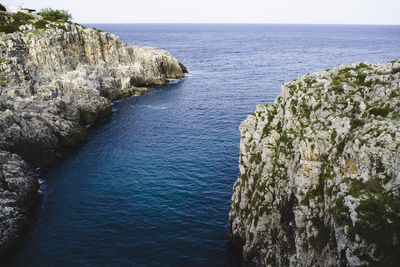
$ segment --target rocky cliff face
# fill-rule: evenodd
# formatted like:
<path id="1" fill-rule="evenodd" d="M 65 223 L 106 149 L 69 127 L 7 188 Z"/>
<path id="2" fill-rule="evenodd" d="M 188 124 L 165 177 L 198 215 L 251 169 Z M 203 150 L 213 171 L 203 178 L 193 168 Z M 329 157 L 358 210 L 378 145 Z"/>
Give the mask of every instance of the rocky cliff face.
<path id="1" fill-rule="evenodd" d="M 26 219 L 27 211 L 35 196 L 38 186 L 29 167 L 24 161 L 35 165 L 50 162 L 56 150 L 60 147 L 74 144 L 85 137 L 84 125 L 110 113 L 110 101 L 123 97 L 144 92 L 146 88 L 140 86 L 164 84 L 168 78 L 182 78 L 187 70 L 181 63 L 168 52 L 148 47 L 136 47 L 128 45 L 115 36 L 94 29 L 90 29 L 73 23 L 50 23 L 43 29 L 36 29 L 31 25 L 20 26 L 21 31 L 8 34 L 0 34 L 0 171 L 0 251 L 12 243 L 19 234 Z"/>
<path id="2" fill-rule="evenodd" d="M 291 82 L 283 84 L 281 91 L 274 104 L 258 105 L 254 114 L 250 115 L 240 126 L 242 136 L 240 146 L 239 177 L 234 186 L 230 218 L 233 239 L 243 250 L 244 265 L 265 266 L 349 266 L 371 265 L 394 266 L 400 258 L 400 60 L 385 64 L 358 63 L 300 77 Z"/>
<path id="3" fill-rule="evenodd" d="M 50 24 L 47 29 L 37 30 L 31 25 L 22 26 L 24 31 L 0 36 L 0 107 L 2 111 L 0 115 L 0 148 L 20 154 L 24 159 L 33 162 L 50 160 L 56 147 L 73 144 L 84 137 L 83 124 L 92 122 L 110 112 L 110 100 L 138 93 L 146 89 L 138 87 L 153 84 L 164 84 L 167 78 L 182 78 L 187 69 L 167 52 L 148 47 L 138 47 L 130 46 L 109 34 L 70 23 Z"/>
<path id="4" fill-rule="evenodd" d="M 11 247 L 17 239 L 21 237 L 23 227 L 28 223 L 28 219 L 29 209 L 35 201 L 38 188 L 39 188 L 36 178 L 31 168 L 17 155 L 4 151 L 0 151 L 0 253 Z"/>

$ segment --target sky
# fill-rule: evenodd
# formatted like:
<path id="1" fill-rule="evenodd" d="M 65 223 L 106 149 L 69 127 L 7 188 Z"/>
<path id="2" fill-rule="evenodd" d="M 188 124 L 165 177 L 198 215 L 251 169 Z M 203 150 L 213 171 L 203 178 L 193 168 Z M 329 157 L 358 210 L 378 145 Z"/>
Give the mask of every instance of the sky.
<path id="1" fill-rule="evenodd" d="M 56 9 L 65 9 L 71 12 L 74 22 L 83 23 L 273 23 L 308 24 L 377 24 L 400 25 L 400 0 L 199 0 L 195 1 L 189 0 L 135 0 L 131 1 L 115 0 L 34 0 L 0 0 L 3 5 L 19 5 L 40 10 L 41 8 L 50 7 Z"/>

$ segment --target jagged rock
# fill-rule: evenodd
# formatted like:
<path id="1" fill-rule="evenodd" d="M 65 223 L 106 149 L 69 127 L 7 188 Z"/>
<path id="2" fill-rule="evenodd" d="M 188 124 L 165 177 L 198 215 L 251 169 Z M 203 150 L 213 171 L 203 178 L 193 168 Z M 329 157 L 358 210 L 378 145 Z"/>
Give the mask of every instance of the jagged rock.
<path id="1" fill-rule="evenodd" d="M 72 23 L 49 23 L 42 29 L 36 29 L 31 25 L 19 26 L 20 31 L 8 34 L 0 34 L 0 162 L 4 175 L 0 175 L 0 252 L 11 246 L 21 234 L 21 230 L 27 221 L 29 208 L 33 203 L 37 193 L 37 183 L 29 167 L 23 160 L 32 165 L 36 165 L 51 162 L 57 149 L 63 146 L 72 145 L 85 138 L 84 125 L 109 114 L 111 110 L 110 102 L 119 98 L 148 91 L 143 86 L 164 84 L 168 78 L 182 78 L 187 71 L 185 67 L 168 52 L 149 47 L 135 47 L 122 42 L 119 38 L 95 29 L 88 28 Z M 39 20 L 41 16 L 35 16 L 34 20 Z"/>
<path id="2" fill-rule="evenodd" d="M 9 153 L 4 151 L 0 151 L 0 234 L 0 253 L 11 247 L 20 236 L 24 227 L 28 222 L 28 218 L 27 216 L 29 209 L 34 203 L 37 195 L 38 185 L 37 179 L 35 178 L 32 170 L 18 155 Z"/>
<path id="3" fill-rule="evenodd" d="M 232 239 L 242 248 L 244 263 L 250 266 L 349 266 L 371 265 L 394 266 L 400 259 L 400 71 L 400 60 L 384 64 L 358 63 L 350 65 L 343 65 L 335 69 L 303 76 L 283 85 L 280 93 L 273 104 L 258 105 L 254 114 L 250 115 L 240 126 L 241 134 L 239 169 L 239 177 L 234 186 L 230 216 Z"/>

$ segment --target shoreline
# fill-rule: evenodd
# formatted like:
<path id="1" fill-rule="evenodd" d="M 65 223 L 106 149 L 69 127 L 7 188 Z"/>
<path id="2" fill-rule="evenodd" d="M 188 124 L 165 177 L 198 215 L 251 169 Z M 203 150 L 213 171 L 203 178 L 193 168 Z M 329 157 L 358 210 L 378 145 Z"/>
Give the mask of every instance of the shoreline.
<path id="1" fill-rule="evenodd" d="M 38 30 L 30 24 L 20 27 L 21 32 L 0 35 L 0 79 L 3 92 L 0 96 L 1 107 L 3 111 L 0 117 L 0 125 L 4 130 L 0 135 L 0 152 L 4 154 L 0 161 L 3 173 L 0 183 L 0 199 L 4 204 L 0 204 L 0 209 L 3 214 L 0 238 L 0 252 L 4 253 L 20 240 L 29 221 L 30 211 L 37 197 L 38 182 L 33 174 L 33 168 L 51 163 L 59 149 L 72 147 L 85 141 L 87 125 L 109 116 L 111 112 L 111 103 L 118 99 L 147 92 L 144 86 L 155 85 L 165 85 L 168 79 L 183 79 L 187 71 L 186 67 L 168 52 L 149 47 L 135 47 L 122 42 L 119 37 L 93 29 L 70 23 L 49 23 L 45 29 Z"/>

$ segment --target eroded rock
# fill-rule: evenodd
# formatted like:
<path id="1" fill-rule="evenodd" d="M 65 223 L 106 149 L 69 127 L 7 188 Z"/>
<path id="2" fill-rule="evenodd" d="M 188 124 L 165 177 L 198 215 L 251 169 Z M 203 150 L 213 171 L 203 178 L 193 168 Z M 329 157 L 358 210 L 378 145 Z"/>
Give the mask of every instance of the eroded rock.
<path id="1" fill-rule="evenodd" d="M 230 216 L 232 236 L 242 249 L 245 265 L 266 266 L 356 266 L 381 263 L 386 266 L 393 266 L 399 260 L 400 250 L 400 119 L 400 60 L 384 64 L 358 63 L 350 65 L 343 65 L 335 69 L 303 76 L 283 85 L 280 93 L 273 104 L 258 105 L 254 114 L 250 115 L 240 126 L 242 136 L 240 146 L 239 177 L 234 186 Z"/>
<path id="2" fill-rule="evenodd" d="M 4 151 L 0 151 L 0 253 L 11 247 L 20 237 L 23 231 L 22 231 L 29 221 L 27 215 L 31 206 L 35 203 L 38 188 L 39 188 L 37 180 L 31 168 L 17 155 Z"/>

